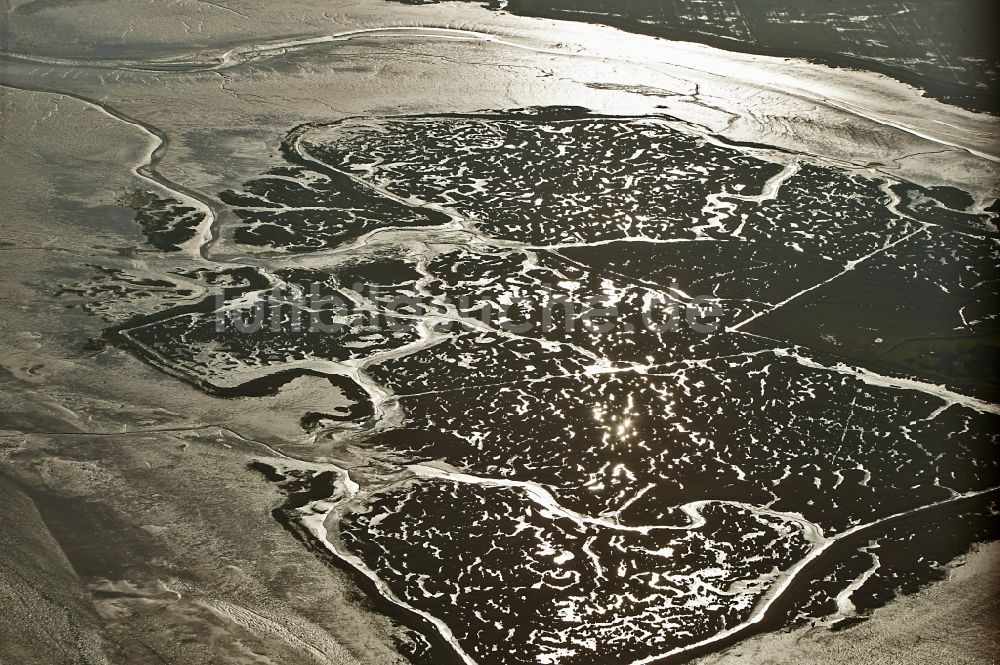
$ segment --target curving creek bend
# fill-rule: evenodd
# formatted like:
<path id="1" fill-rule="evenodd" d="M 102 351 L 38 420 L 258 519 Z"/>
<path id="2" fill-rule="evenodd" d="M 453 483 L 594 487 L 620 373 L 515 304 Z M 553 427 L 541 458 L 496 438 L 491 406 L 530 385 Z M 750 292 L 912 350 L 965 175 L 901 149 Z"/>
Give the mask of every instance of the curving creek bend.
<path id="1" fill-rule="evenodd" d="M 418 663 L 671 663 L 712 654 L 755 634 L 801 625 L 844 626 L 941 576 L 943 567 L 977 542 L 995 538 L 998 491 L 996 142 L 994 118 L 943 104 L 885 77 L 788 59 L 730 53 L 586 26 L 511 17 L 487 19 L 483 8 L 462 8 L 464 21 L 433 20 L 445 10 L 411 7 L 397 24 L 367 14 L 356 28 L 156 57 L 4 53 L 3 85 L 10 104 L 65 103 L 133 132 L 131 185 L 115 202 L 134 215 L 136 247 L 122 262 L 76 255 L 84 272 L 52 297 L 102 320 L 104 342 L 219 401 L 279 398 L 304 381 L 321 386 L 328 404 L 295 412 L 299 430 L 291 437 L 240 437 L 256 451 L 244 463 L 285 495 L 272 516 L 308 550 L 351 574 L 378 610 L 412 629 L 406 655 Z M 600 306 L 604 328 L 579 313 Z M 679 310 L 678 326 L 656 318 Z M 338 304 L 325 310 L 308 293 Z"/>

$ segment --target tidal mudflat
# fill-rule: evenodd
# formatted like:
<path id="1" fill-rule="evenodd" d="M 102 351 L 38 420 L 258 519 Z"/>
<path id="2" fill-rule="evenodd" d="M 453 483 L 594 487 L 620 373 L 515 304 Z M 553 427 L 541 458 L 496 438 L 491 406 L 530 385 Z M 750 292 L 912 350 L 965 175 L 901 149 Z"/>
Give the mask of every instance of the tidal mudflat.
<path id="1" fill-rule="evenodd" d="M 13 662 L 625 663 L 724 662 L 741 649 L 775 660 L 790 638 L 815 641 L 801 659 L 844 652 L 943 590 L 955 560 L 978 570 L 996 535 L 999 492 L 997 123 L 977 102 L 993 70 L 964 61 L 947 85 L 968 88 L 962 99 L 908 85 L 940 72 L 941 62 L 908 63 L 916 78 L 829 66 L 818 60 L 669 41 L 612 27 L 461 3 L 415 6 L 374 0 L 360 3 L 192 3 L 150 10 L 141 3 L 13 3 L 0 62 L 3 87 L 4 273 L 10 285 L 4 312 L 0 489 L 17 509 L 4 522 L 5 658 Z M 32 645 L 38 630 L 58 637 L 44 650 Z M 989 662 L 980 634 L 970 662 Z M 886 659 L 900 651 L 883 636 Z"/>

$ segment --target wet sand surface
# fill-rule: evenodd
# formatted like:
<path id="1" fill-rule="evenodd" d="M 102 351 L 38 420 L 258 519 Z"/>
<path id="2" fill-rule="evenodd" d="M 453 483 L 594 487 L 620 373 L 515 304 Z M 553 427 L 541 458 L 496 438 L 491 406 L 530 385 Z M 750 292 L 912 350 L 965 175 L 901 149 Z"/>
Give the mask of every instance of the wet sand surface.
<path id="1" fill-rule="evenodd" d="M 712 665 L 727 665 L 741 663 L 809 663 L 848 662 L 871 664 L 894 662 L 917 663 L 993 663 L 1000 648 L 1000 635 L 996 623 L 999 547 L 994 542 L 979 548 L 958 562 L 945 581 L 939 582 L 916 594 L 903 597 L 886 607 L 875 610 L 866 622 L 837 632 L 807 628 L 748 641 L 715 657 L 706 658 L 702 662 Z"/>
<path id="2" fill-rule="evenodd" d="M 995 89 L 998 67 L 996 42 L 997 9 L 992 3 L 960 1 L 876 2 L 853 0 L 832 5 L 821 0 L 743 2 L 731 0 L 710 4 L 693 0 L 660 3 L 653 0 L 493 0 L 486 5 L 499 11 L 508 11 L 518 15 L 584 21 L 614 26 L 628 31 L 679 40 L 697 42 L 736 51 L 805 58 L 834 67 L 848 67 L 876 71 L 922 88 L 930 96 L 976 110 L 998 110 Z M 395 0 L 411 4 L 430 4 L 436 1 Z"/>
<path id="3" fill-rule="evenodd" d="M 3 518 L 3 586 L 9 662 L 631 663 L 823 661 L 831 656 L 892 663 L 919 632 L 909 617 L 951 626 L 957 636 L 912 646 L 913 663 L 963 653 L 964 663 L 992 662 L 996 646 L 973 628 L 995 609 L 986 594 L 965 597 L 980 572 L 987 587 L 993 545 L 984 545 L 960 568 L 947 567 L 977 543 L 997 538 L 998 458 L 997 119 L 938 101 L 883 75 L 622 33 L 612 27 L 516 16 L 462 3 L 420 7 L 374 2 L 268 5 L 12 2 L 0 64 L 3 87 L 2 191 L 5 301 L 0 362 L 0 490 L 17 509 Z M 60 637 L 49 652 L 29 646 L 38 629 Z"/>

